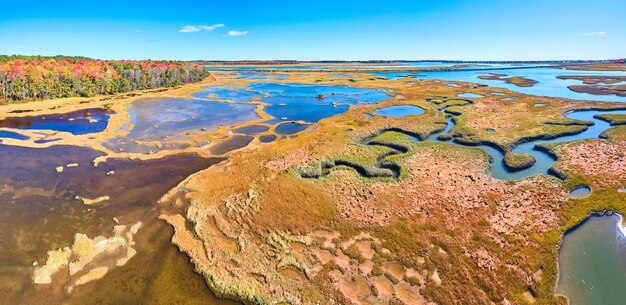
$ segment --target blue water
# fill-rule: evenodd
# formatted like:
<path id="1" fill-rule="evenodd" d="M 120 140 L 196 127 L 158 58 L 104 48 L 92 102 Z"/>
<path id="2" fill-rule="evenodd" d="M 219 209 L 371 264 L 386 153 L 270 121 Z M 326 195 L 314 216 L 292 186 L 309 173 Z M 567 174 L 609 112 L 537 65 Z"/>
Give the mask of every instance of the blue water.
<path id="1" fill-rule="evenodd" d="M 584 186 L 580 186 L 576 187 L 569 192 L 569 195 L 574 198 L 580 198 L 588 196 L 591 192 L 591 191 L 590 187 L 586 186 L 582 185 Z"/>
<path id="2" fill-rule="evenodd" d="M 465 92 L 457 95 L 458 97 L 465 98 L 480 98 L 485 97 L 482 95 L 469 92 Z"/>
<path id="3" fill-rule="evenodd" d="M 252 104 L 236 104 L 220 102 L 215 102 L 178 98 L 153 98 L 137 100 L 129 108 L 130 122 L 133 126 L 129 133 L 124 136 L 111 139 L 103 144 L 112 149 L 136 152 L 145 152 L 163 149 L 169 149 L 186 148 L 173 144 L 169 145 L 168 142 L 176 143 L 176 137 L 186 137 L 188 141 L 194 132 L 208 130 L 218 126 L 228 125 L 255 120 L 260 118 L 254 111 L 257 107 Z M 146 142 L 160 142 L 162 146 L 136 144 L 135 141 Z M 130 125 L 123 125 L 120 129 L 125 130 Z"/>
<path id="4" fill-rule="evenodd" d="M 557 289 L 557 293 L 563 294 L 568 297 L 571 305 L 589 305 L 593 304 L 612 305 L 622 305 L 626 299 L 626 290 L 623 285 L 626 281 L 626 236 L 622 224 L 622 216 L 612 214 L 610 215 L 594 215 L 564 235 L 558 255 L 559 275 Z"/>
<path id="5" fill-rule="evenodd" d="M 375 103 L 389 98 L 387 92 L 383 90 L 356 88 L 346 86 L 312 85 L 289 83 L 285 84 L 261 82 L 262 83 L 251 83 L 248 88 L 226 88 L 212 89 L 211 93 L 215 95 L 214 99 L 247 102 L 253 97 L 258 97 L 260 102 L 268 104 L 265 108 L 265 112 L 277 119 L 296 121 L 302 121 L 313 123 L 325 118 L 348 111 L 349 107 L 358 103 Z"/>
<path id="6" fill-rule="evenodd" d="M 532 155 L 536 160 L 536 164 L 527 169 L 510 174 L 517 179 L 522 179 L 537 174 L 546 174 L 556 160 L 548 154 L 542 151 L 534 149 L 535 145 L 541 144 L 558 143 L 580 140 L 587 139 L 598 138 L 601 133 L 611 127 L 609 123 L 592 117 L 595 115 L 605 113 L 626 114 L 626 110 L 620 110 L 618 111 L 585 111 L 573 112 L 566 115 L 568 118 L 586 121 L 593 121 L 594 125 L 590 126 L 586 131 L 575 135 L 565 136 L 549 140 L 537 140 L 519 145 L 513 149 L 513 153 L 527 153 Z"/>
<path id="7" fill-rule="evenodd" d="M 455 124 L 452 117 L 450 117 L 447 121 L 447 123 L 446 128 L 440 133 L 443 134 L 449 134 L 451 130 L 454 126 Z"/>
<path id="8" fill-rule="evenodd" d="M 617 114 L 626 114 L 626 110 L 608 111 L 603 111 L 589 110 L 587 111 L 579 111 L 566 114 L 566 117 L 584 121 L 591 121 L 595 123 L 585 131 L 575 135 L 565 136 L 547 140 L 537 140 L 521 144 L 515 147 L 511 152 L 519 154 L 530 154 L 535 158 L 536 162 L 534 165 L 526 169 L 517 171 L 512 171 L 507 168 L 504 163 L 504 154 L 500 149 L 487 145 L 473 146 L 485 150 L 491 158 L 490 172 L 493 177 L 500 180 L 520 180 L 534 175 L 541 174 L 547 175 L 549 170 L 557 159 L 543 151 L 535 149 L 536 145 L 540 144 L 557 143 L 596 138 L 607 129 L 611 127 L 609 123 L 592 117 L 598 114 L 612 113 Z M 449 118 L 447 127 L 441 134 L 448 134 L 454 125 L 452 118 Z M 430 141 L 437 141 L 437 134 L 427 139 Z M 465 145 L 455 142 L 447 142 L 450 144 L 463 146 Z"/>
<path id="9" fill-rule="evenodd" d="M 0 130 L 0 138 L 9 138 L 19 140 L 25 140 L 29 139 L 29 137 L 15 132 L 3 130 Z"/>
<path id="10" fill-rule="evenodd" d="M 0 121 L 0 127 L 20 129 L 26 130 L 30 129 L 43 130 L 50 130 L 68 132 L 77 135 L 100 132 L 106 129 L 108 123 L 109 115 L 107 109 L 97 108 L 79 110 L 67 113 L 34 116 L 12 117 L 6 117 Z"/>
<path id="11" fill-rule="evenodd" d="M 626 102 L 626 97 L 621 97 L 613 95 L 593 95 L 585 93 L 578 93 L 566 88 L 571 85 L 580 85 L 583 81 L 557 79 L 556 76 L 563 75 L 585 75 L 626 76 L 626 72 L 622 71 L 585 71 L 569 70 L 550 68 L 526 68 L 522 69 L 489 70 L 475 71 L 467 71 L 463 70 L 451 71 L 445 71 L 421 72 L 422 75 L 416 78 L 427 79 L 439 79 L 449 81 L 460 81 L 478 83 L 490 86 L 504 88 L 514 91 L 533 95 L 565 98 L 579 100 L 592 100 L 618 102 Z M 538 81 L 538 83 L 531 87 L 521 87 L 498 80 L 484 80 L 477 77 L 484 75 L 488 73 L 500 73 L 509 76 L 521 76 Z"/>
<path id="12" fill-rule="evenodd" d="M 626 71 L 595 71 L 573 70 L 545 67 L 547 64 L 523 63 L 471 63 L 426 61 L 424 62 L 406 62 L 390 63 L 382 65 L 328 65 L 316 64 L 300 66 L 289 65 L 275 66 L 224 67 L 220 69 L 241 71 L 240 78 L 256 80 L 266 80 L 271 78 L 271 74 L 260 72 L 252 72 L 258 69 L 275 69 L 279 71 L 287 71 L 295 69 L 308 69 L 365 68 L 398 69 L 398 71 L 384 72 L 373 72 L 373 74 L 390 79 L 396 79 L 404 77 L 413 77 L 419 79 L 439 79 L 449 81 L 460 81 L 477 83 L 495 87 L 503 88 L 522 93 L 541 96 L 558 97 L 579 100 L 592 100 L 618 102 L 626 102 L 626 97 L 621 97 L 614 95 L 593 95 L 585 93 L 578 93 L 566 88 L 571 85 L 580 85 L 583 81 L 557 79 L 556 76 L 563 75 L 583 75 L 626 76 Z M 509 76 L 522 76 L 539 82 L 531 87 L 519 87 L 513 84 L 509 84 L 501 80 L 485 80 L 478 77 L 490 73 L 500 73 Z M 452 71 L 410 72 L 399 70 L 406 67 L 413 68 L 439 66 L 446 67 L 457 64 L 468 64 L 467 67 Z"/>
<path id="13" fill-rule="evenodd" d="M 404 117 L 414 115 L 420 115 L 425 113 L 425 110 L 421 107 L 409 105 L 401 105 L 399 106 L 391 106 L 378 109 L 374 111 L 374 114 L 383 116 L 399 118 L 400 117 Z"/>
<path id="14" fill-rule="evenodd" d="M 128 136 L 138 140 L 157 140 L 165 136 L 170 136 L 179 134 L 185 132 L 199 130 L 203 128 L 232 124 L 259 119 L 259 117 L 254 111 L 256 107 L 253 105 L 231 104 L 219 102 L 209 102 L 177 98 L 159 98 L 157 99 L 142 99 L 134 103 L 129 111 L 131 122 L 134 126 Z"/>
<path id="15" fill-rule="evenodd" d="M 420 74 L 420 72 L 403 72 L 397 71 L 399 72 L 374 72 L 373 74 L 377 76 L 386 78 L 390 80 L 396 80 L 401 78 L 410 77 L 416 78 L 418 79 L 424 76 L 424 74 Z"/>
<path id="16" fill-rule="evenodd" d="M 227 100 L 237 102 L 251 102 L 255 98 L 260 98 L 264 96 L 259 92 L 251 91 L 244 88 L 229 88 L 221 86 L 206 86 L 203 91 L 196 92 L 191 94 L 193 97 L 205 99 L 210 99 L 214 96 L 218 96 L 220 100 Z"/>

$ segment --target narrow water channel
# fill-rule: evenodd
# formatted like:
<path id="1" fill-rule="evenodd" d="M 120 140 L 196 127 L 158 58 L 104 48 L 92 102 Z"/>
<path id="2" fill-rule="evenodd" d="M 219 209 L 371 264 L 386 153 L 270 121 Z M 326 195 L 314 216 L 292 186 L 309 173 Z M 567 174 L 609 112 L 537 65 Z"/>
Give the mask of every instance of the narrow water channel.
<path id="1" fill-rule="evenodd" d="M 520 180 L 538 174 L 549 174 L 549 170 L 553 165 L 556 159 L 545 151 L 536 149 L 536 145 L 554 143 L 560 143 L 578 140 L 598 138 L 603 132 L 611 127 L 609 123 L 593 117 L 600 114 L 626 114 L 626 110 L 605 111 L 591 110 L 570 112 L 566 116 L 567 118 L 593 122 L 594 124 L 583 132 L 573 135 L 564 136 L 551 139 L 530 141 L 516 146 L 512 151 L 519 154 L 529 154 L 535 158 L 536 162 L 530 167 L 526 169 L 515 171 L 508 169 L 504 163 L 504 153 L 500 149 L 486 145 L 474 146 L 482 149 L 488 153 L 491 158 L 490 172 L 494 178 L 502 180 Z M 441 134 L 449 134 L 454 125 L 454 121 L 451 117 L 447 122 L 447 126 L 443 132 L 430 137 L 428 141 L 441 141 L 436 137 Z M 453 141 L 446 142 L 453 145 L 468 146 L 463 144 Z"/>

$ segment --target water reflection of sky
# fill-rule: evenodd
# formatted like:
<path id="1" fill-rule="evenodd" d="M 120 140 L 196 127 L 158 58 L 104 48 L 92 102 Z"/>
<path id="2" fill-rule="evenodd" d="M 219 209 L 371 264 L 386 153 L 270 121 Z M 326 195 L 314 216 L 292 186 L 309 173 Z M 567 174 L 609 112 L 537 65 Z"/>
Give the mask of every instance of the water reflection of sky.
<path id="1" fill-rule="evenodd" d="M 622 224 L 622 219 L 620 215 L 614 214 L 610 215 L 595 215 L 590 217 L 580 225 L 565 234 L 558 254 L 559 276 L 557 292 L 566 295 L 570 300 L 572 304 L 622 304 L 626 297 L 626 291 L 623 286 L 626 281 L 626 240 Z"/>
<path id="2" fill-rule="evenodd" d="M 613 95 L 593 95 L 585 93 L 578 93 L 569 89 L 568 86 L 575 85 L 581 85 L 583 81 L 566 79 L 567 80 L 555 78 L 560 75 L 579 75 L 586 76 L 591 75 L 614 76 L 626 76 L 626 72 L 622 71 L 582 71 L 547 68 L 529 68 L 527 69 L 489 70 L 477 71 L 465 71 L 461 70 L 457 71 L 423 72 L 416 78 L 429 79 L 440 79 L 448 81 L 460 81 L 478 83 L 494 87 L 499 87 L 523 93 L 542 96 L 557 97 L 580 100 L 593 100 L 619 102 L 626 102 L 626 97 L 621 97 Z M 486 80 L 478 78 L 488 73 L 495 73 L 506 74 L 507 77 L 514 76 L 521 76 L 538 81 L 538 83 L 531 87 L 521 87 L 498 80 Z"/>

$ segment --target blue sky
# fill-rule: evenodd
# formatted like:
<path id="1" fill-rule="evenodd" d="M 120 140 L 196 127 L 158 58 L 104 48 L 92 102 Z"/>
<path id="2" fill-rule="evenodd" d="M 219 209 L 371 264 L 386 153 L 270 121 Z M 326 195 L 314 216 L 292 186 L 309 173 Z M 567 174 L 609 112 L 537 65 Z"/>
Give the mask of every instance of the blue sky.
<path id="1" fill-rule="evenodd" d="M 55 1 L 3 0 L 3 11 L 0 15 L 0 54 L 80 55 L 106 59 L 178 59 L 183 60 L 204 59 L 230 60 L 245 59 L 352 60 L 385 59 L 529 60 L 550 59 L 601 59 L 626 57 L 626 2 L 622 0 L 570 1 L 556 0 L 454 1 L 450 0 L 376 1 L 365 0 L 355 1 L 324 0 L 306 1 L 118 1 Z"/>

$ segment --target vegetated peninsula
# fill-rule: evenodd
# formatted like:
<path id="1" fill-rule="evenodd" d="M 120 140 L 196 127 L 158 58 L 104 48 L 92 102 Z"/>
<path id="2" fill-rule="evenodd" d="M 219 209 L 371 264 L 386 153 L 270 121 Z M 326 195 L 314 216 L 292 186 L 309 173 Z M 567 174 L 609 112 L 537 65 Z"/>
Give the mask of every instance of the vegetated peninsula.
<path id="1" fill-rule="evenodd" d="M 52 57 L 32 56 L 0 56 L 0 102 L 5 102 L 70 97 L 89 97 L 97 95 L 122 93 L 131 91 L 175 86 L 199 81 L 208 76 L 208 72 L 199 64 L 177 61 L 162 61 L 98 60 L 81 57 L 72 57 L 58 56 Z"/>
<path id="2" fill-rule="evenodd" d="M 487 75 L 482 75 L 477 77 L 484 80 L 501 80 L 506 82 L 507 83 L 515 85 L 519 87 L 530 87 L 534 86 L 537 82 L 536 80 L 529 79 L 521 76 L 505 77 L 508 75 L 496 73 L 490 73 Z"/>

